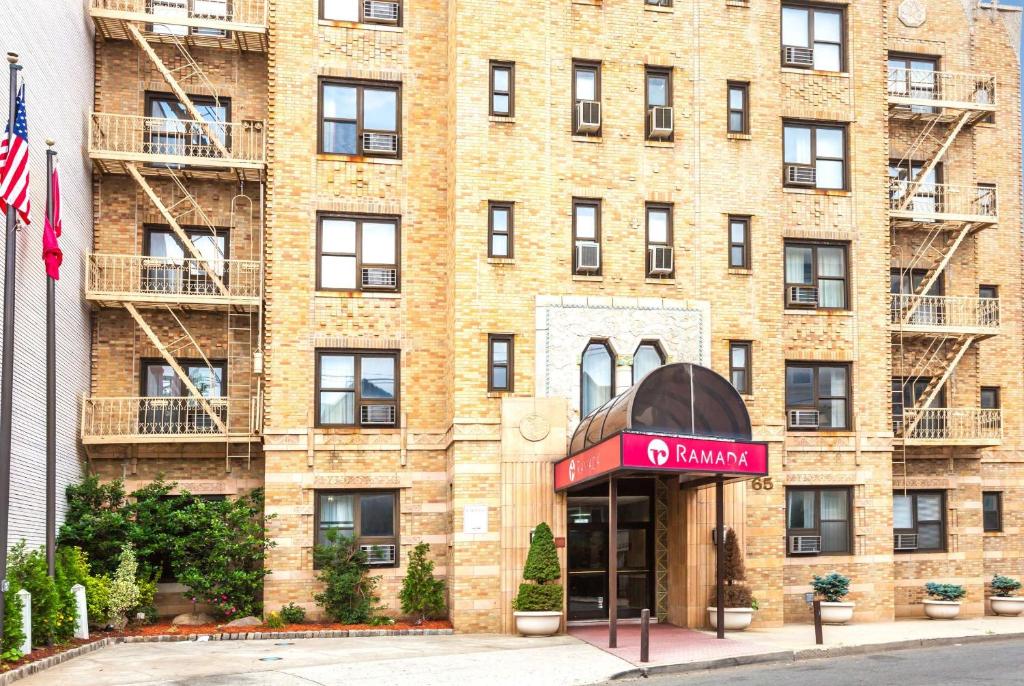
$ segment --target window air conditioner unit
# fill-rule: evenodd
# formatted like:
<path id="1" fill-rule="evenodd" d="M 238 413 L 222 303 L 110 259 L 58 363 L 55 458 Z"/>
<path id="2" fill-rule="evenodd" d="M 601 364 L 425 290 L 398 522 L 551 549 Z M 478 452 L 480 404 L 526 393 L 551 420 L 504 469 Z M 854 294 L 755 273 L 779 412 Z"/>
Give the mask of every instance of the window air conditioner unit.
<path id="1" fill-rule="evenodd" d="M 399 138 L 397 134 L 389 133 L 378 133 L 364 132 L 362 138 L 362 144 L 363 152 L 367 154 L 392 155 L 397 155 L 398 151 L 398 142 Z"/>
<path id="2" fill-rule="evenodd" d="M 667 275 L 672 273 L 673 269 L 673 248 L 666 246 L 653 246 L 649 248 L 650 256 L 650 275 Z"/>
<path id="3" fill-rule="evenodd" d="M 580 241 L 576 243 L 575 260 L 575 270 L 578 272 L 597 272 L 600 268 L 600 247 L 599 243 L 591 241 Z"/>
<path id="4" fill-rule="evenodd" d="M 656 106 L 649 109 L 649 125 L 650 137 L 655 138 L 667 138 L 671 136 L 673 132 L 673 107 Z"/>
<path id="5" fill-rule="evenodd" d="M 894 549 L 897 551 L 916 550 L 918 547 L 918 534 L 894 534 Z"/>
<path id="6" fill-rule="evenodd" d="M 819 425 L 819 410 L 789 410 L 788 424 L 790 428 L 817 428 Z"/>
<path id="7" fill-rule="evenodd" d="M 360 545 L 360 550 L 367 554 L 367 563 L 372 566 L 377 565 L 393 565 L 396 560 L 396 546 L 392 544 L 382 545 L 374 545 Z"/>
<path id="8" fill-rule="evenodd" d="M 189 12 L 187 0 L 152 0 L 150 12 L 155 17 L 165 17 L 188 18 Z M 151 29 L 152 33 L 183 36 L 188 35 L 189 28 L 185 25 L 173 24 L 162 24 L 154 22 Z"/>
<path id="9" fill-rule="evenodd" d="M 575 132 L 578 134 L 589 134 L 598 132 L 601 127 L 601 103 L 597 101 L 590 101 L 584 100 L 576 103 L 576 121 Z"/>
<path id="10" fill-rule="evenodd" d="M 396 406 L 385 404 L 365 404 L 360 406 L 360 424 L 367 426 L 390 426 L 395 424 L 396 418 Z"/>
<path id="11" fill-rule="evenodd" d="M 813 56 L 813 48 L 794 46 L 783 46 L 783 66 L 801 68 L 812 68 L 814 63 Z"/>
<path id="12" fill-rule="evenodd" d="M 813 308 L 817 306 L 818 302 L 818 289 L 813 286 L 788 286 L 786 293 L 786 303 L 787 307 Z"/>
<path id="13" fill-rule="evenodd" d="M 399 3 L 376 0 L 366 0 L 364 3 L 364 18 L 369 21 L 397 24 L 399 20 Z"/>
<path id="14" fill-rule="evenodd" d="M 397 286 L 397 268 L 377 267 L 367 267 L 361 269 L 361 284 L 363 288 L 386 289 L 395 289 Z"/>
<path id="15" fill-rule="evenodd" d="M 791 185 L 813 187 L 816 185 L 816 168 L 813 166 L 789 164 L 785 166 L 785 170 L 786 184 Z"/>
<path id="16" fill-rule="evenodd" d="M 812 554 L 821 552 L 821 536 L 789 536 L 789 550 L 791 554 Z"/>

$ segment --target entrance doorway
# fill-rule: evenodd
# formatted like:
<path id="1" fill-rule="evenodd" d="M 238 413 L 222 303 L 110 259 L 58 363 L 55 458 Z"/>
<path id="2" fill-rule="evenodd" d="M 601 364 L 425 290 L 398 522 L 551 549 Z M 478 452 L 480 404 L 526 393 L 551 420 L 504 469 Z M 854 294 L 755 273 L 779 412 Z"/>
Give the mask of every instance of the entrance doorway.
<path id="1" fill-rule="evenodd" d="M 568 539 L 568 621 L 607 619 L 609 591 L 608 486 L 604 484 L 567 492 Z M 618 525 L 616 546 L 618 573 L 617 596 L 619 618 L 638 618 L 645 607 L 654 611 L 654 478 L 617 479 Z"/>

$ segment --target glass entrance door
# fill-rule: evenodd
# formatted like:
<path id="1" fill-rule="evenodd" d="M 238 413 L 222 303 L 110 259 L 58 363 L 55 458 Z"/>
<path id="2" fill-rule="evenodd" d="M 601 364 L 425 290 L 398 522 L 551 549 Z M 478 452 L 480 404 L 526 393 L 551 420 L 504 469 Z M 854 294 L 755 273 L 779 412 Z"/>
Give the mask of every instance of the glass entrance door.
<path id="1" fill-rule="evenodd" d="M 607 486 L 604 485 L 569 493 L 568 500 L 568 620 L 606 619 L 608 615 L 609 583 L 608 503 Z M 618 527 L 616 544 L 618 575 L 618 618 L 639 617 L 643 608 L 653 609 L 653 479 L 623 479 L 618 482 Z"/>

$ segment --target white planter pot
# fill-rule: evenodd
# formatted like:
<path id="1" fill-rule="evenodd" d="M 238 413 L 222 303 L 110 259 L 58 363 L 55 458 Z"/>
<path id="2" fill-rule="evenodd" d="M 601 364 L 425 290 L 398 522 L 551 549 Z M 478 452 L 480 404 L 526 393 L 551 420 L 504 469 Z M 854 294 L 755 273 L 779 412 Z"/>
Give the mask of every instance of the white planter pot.
<path id="1" fill-rule="evenodd" d="M 954 619 L 959 615 L 961 603 L 958 601 L 945 601 L 924 599 L 923 603 L 926 616 L 932 619 Z"/>
<path id="2" fill-rule="evenodd" d="M 754 610 L 748 607 L 744 608 L 724 608 L 724 629 L 728 631 L 741 631 L 749 627 L 751 623 Z M 708 607 L 709 620 L 713 629 L 717 629 L 717 607 Z"/>
<path id="3" fill-rule="evenodd" d="M 1024 597 L 1014 597 L 992 596 L 990 599 L 991 610 L 997 615 L 1004 616 L 1018 616 L 1024 613 Z"/>
<path id="4" fill-rule="evenodd" d="M 555 611 L 516 611 L 514 613 L 516 631 L 523 636 L 550 636 L 558 633 L 561 626 L 562 613 Z"/>
<path id="5" fill-rule="evenodd" d="M 821 619 L 823 624 L 838 625 L 845 624 L 853 618 L 855 603 L 851 602 L 835 602 L 821 601 Z"/>

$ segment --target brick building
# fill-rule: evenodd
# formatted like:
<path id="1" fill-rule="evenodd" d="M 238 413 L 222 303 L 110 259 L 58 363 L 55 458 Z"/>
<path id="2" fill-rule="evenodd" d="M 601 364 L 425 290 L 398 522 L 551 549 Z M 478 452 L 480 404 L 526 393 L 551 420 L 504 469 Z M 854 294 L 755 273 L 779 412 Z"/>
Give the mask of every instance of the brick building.
<path id="1" fill-rule="evenodd" d="M 606 617 L 607 496 L 587 489 L 554 494 L 552 462 L 565 456 L 578 421 L 663 363 L 689 361 L 731 379 L 747 405 L 756 439 L 769 445 L 770 477 L 727 487 L 727 517 L 741 538 L 762 625 L 807 619 L 803 598 L 811 574 L 836 569 L 850 575 L 860 621 L 917 614 L 925 580 L 964 583 L 969 591 L 965 615 L 984 612 L 984 581 L 995 572 L 1024 573 L 1018 507 L 1024 497 L 1020 207 L 1019 11 L 965 0 L 790 2 L 615 0 L 484 2 L 90 0 L 97 31 L 95 108 L 91 123 L 97 229 L 85 295 L 94 305 L 93 393 L 84 406 L 82 435 L 97 473 L 139 484 L 161 473 L 194 492 L 225 497 L 262 484 L 274 520 L 265 603 L 313 605 L 312 545 L 331 527 L 356 534 L 372 553 L 385 603 L 394 609 L 406 551 L 425 540 L 448 580 L 452 618 L 462 631 L 506 631 L 532 526 L 547 520 L 562 540 L 569 620 Z M 621 483 L 619 615 L 648 607 L 673 624 L 702 626 L 713 573 L 713 494 L 664 478 L 635 478 Z"/>

